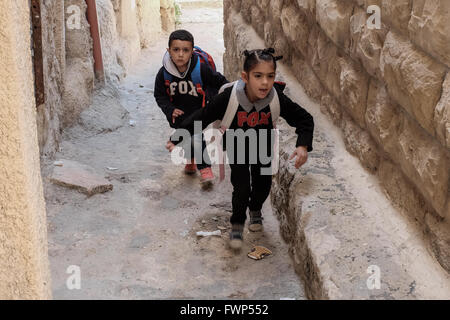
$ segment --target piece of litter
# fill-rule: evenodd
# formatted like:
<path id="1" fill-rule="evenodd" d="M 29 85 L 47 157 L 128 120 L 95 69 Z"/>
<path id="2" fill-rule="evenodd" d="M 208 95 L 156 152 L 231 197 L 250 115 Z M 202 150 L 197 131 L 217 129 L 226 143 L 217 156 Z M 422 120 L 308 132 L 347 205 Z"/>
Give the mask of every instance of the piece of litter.
<path id="1" fill-rule="evenodd" d="M 202 224 L 206 224 L 206 221 L 204 220 L 201 221 Z"/>
<path id="2" fill-rule="evenodd" d="M 185 218 L 184 222 L 187 226 L 188 223 L 188 220 L 186 219 Z"/>
<path id="3" fill-rule="evenodd" d="M 225 230 L 228 228 L 221 226 L 216 227 L 221 230 Z"/>
<path id="4" fill-rule="evenodd" d="M 212 217 L 212 220 L 217 221 L 218 221 L 218 218 L 216 217 Z"/>
<path id="5" fill-rule="evenodd" d="M 212 232 L 200 231 L 196 232 L 196 235 L 201 237 L 214 236 L 219 236 L 221 235 L 221 231 L 219 230 L 217 230 Z"/>
<path id="6" fill-rule="evenodd" d="M 248 253 L 248 257 L 253 259 L 258 260 L 262 259 L 267 256 L 272 254 L 272 252 L 268 249 L 262 246 L 254 246 L 251 251 L 251 252 Z"/>
<path id="7" fill-rule="evenodd" d="M 134 127 L 136 125 L 136 121 L 134 120 L 130 120 L 129 123 L 129 125 Z"/>
<path id="8" fill-rule="evenodd" d="M 63 166 L 63 162 L 61 161 L 55 161 L 53 164 L 53 165 L 62 167 Z"/>
<path id="9" fill-rule="evenodd" d="M 118 168 L 112 167 L 107 167 L 108 170 L 113 171 L 118 170 Z"/>
<path id="10" fill-rule="evenodd" d="M 181 232 L 180 235 L 180 236 L 185 237 L 188 235 L 188 230 L 185 230 Z"/>

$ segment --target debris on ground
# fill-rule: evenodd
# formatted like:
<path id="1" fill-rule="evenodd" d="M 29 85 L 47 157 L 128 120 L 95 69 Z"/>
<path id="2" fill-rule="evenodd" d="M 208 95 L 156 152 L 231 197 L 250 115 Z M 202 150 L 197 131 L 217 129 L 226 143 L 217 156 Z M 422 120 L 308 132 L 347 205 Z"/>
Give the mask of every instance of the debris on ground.
<path id="1" fill-rule="evenodd" d="M 228 212 L 232 212 L 232 205 L 230 201 L 221 201 L 223 202 L 213 203 L 209 205 L 218 209 L 221 209 Z"/>
<path id="2" fill-rule="evenodd" d="M 262 246 L 254 246 L 251 251 L 251 252 L 248 253 L 248 257 L 249 257 L 256 260 L 260 260 L 267 256 L 272 254 L 272 252 L 268 249 Z"/>
<path id="3" fill-rule="evenodd" d="M 201 237 L 214 236 L 221 236 L 221 231 L 219 230 L 215 230 L 217 231 L 210 232 L 204 231 L 200 231 L 196 232 L 196 235 Z"/>
<path id="4" fill-rule="evenodd" d="M 106 179 L 94 173 L 94 169 L 86 165 L 74 161 L 66 160 L 61 160 L 64 164 L 64 166 L 55 166 L 54 170 L 50 177 L 50 181 L 55 184 L 66 187 L 75 189 L 89 196 L 99 193 L 103 193 L 113 189 L 113 185 Z"/>

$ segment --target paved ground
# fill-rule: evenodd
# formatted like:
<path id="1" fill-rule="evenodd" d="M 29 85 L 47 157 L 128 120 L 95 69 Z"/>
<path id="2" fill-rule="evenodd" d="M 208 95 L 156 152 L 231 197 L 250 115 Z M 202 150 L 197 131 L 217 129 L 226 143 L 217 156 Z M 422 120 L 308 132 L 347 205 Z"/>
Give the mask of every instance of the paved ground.
<path id="1" fill-rule="evenodd" d="M 210 191 L 200 190 L 198 177 L 187 177 L 182 174 L 182 167 L 173 165 L 164 145 L 171 131 L 153 97 L 153 82 L 167 44 L 166 37 L 156 46 L 144 51 L 139 61 L 120 87 L 120 101 L 130 114 L 123 119 L 123 126 L 109 133 L 93 134 L 79 126 L 67 131 L 56 158 L 73 160 L 89 165 L 113 183 L 113 191 L 88 197 L 76 191 L 55 185 L 45 179 L 45 194 L 47 203 L 49 244 L 54 299 L 226 299 L 230 298 L 253 299 L 305 299 L 302 285 L 292 266 L 287 247 L 280 238 L 277 221 L 272 215 L 269 201 L 264 205 L 265 231 L 260 234 L 245 233 L 245 246 L 240 254 L 235 254 L 227 248 L 231 202 L 231 186 L 227 180 Z M 192 31 L 198 44 L 212 53 L 221 71 L 223 50 L 221 9 L 209 9 L 203 19 L 204 23 L 189 24 L 203 13 L 197 9 L 184 11 L 183 27 Z M 71 264 L 81 267 L 81 290 L 69 290 L 66 285 L 67 269 Z M 246 255 L 253 244 L 264 245 L 273 251 L 273 255 L 259 261 L 250 260 Z M 215 231 L 218 226 L 226 227 L 221 237 L 196 238 L 195 231 Z M 52 163 L 44 163 L 43 174 L 47 178 L 52 169 Z M 137 121 L 134 126 L 128 125 L 129 119 Z M 118 168 L 113 172 L 105 167 Z"/>

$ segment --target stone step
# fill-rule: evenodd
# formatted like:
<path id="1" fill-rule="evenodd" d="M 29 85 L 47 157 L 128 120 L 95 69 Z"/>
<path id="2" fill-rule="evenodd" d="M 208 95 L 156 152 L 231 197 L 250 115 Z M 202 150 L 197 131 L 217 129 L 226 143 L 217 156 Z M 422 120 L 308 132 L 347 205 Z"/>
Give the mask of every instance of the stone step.
<path id="1" fill-rule="evenodd" d="M 288 159 L 294 149 L 296 138 L 295 131 L 284 122 L 280 127 L 280 170 L 274 181 L 271 197 L 274 214 L 279 218 L 282 237 L 290 246 L 290 252 L 297 271 L 303 279 L 309 299 L 450 299 L 450 276 L 435 259 L 421 228 L 409 217 L 393 206 L 384 193 L 377 178 L 364 169 L 358 159 L 347 152 L 341 134 L 320 111 L 320 107 L 306 96 L 303 89 L 285 67 L 280 65 L 280 78 L 288 84 L 288 95 L 311 113 L 315 120 L 314 150 L 310 153 L 308 163 L 297 171 Z"/>
<path id="2" fill-rule="evenodd" d="M 62 166 L 59 165 L 55 166 L 49 180 L 55 184 L 66 187 L 75 189 L 89 196 L 99 193 L 103 193 L 112 190 L 113 186 L 109 181 L 95 173 L 94 169 L 86 165 L 74 161 L 63 159 L 58 161 Z"/>

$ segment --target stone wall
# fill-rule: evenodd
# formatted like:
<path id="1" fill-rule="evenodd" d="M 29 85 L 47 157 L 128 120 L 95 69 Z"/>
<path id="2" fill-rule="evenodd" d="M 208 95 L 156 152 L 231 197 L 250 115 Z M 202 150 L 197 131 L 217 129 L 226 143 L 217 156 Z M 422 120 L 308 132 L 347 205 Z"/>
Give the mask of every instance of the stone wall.
<path id="1" fill-rule="evenodd" d="M 405 212 L 423 226 L 423 230 L 430 241 L 430 248 L 442 266 L 450 272 L 450 204 L 449 197 L 450 167 L 450 23 L 450 2 L 446 0 L 403 0 L 399 1 L 379 0 L 256 0 L 224 0 L 224 8 L 226 53 L 224 57 L 225 73 L 229 79 L 237 79 L 243 62 L 239 52 L 248 48 L 242 40 L 234 17 L 238 11 L 247 24 L 252 25 L 257 34 L 266 41 L 264 45 L 276 48 L 276 53 L 284 56 L 283 62 L 289 66 L 310 97 L 321 103 L 323 112 L 329 116 L 335 125 L 341 128 L 347 149 L 361 160 L 362 164 L 371 172 L 379 177 L 389 197 Z M 367 21 L 372 15 L 367 13 L 368 6 L 375 4 L 381 9 L 381 29 L 369 29 Z"/>
<path id="2" fill-rule="evenodd" d="M 5 0 L 0 2 L 0 75 L 2 80 L 0 84 L 0 97 L 1 101 L 0 118 L 0 299 L 51 299 L 51 288 L 48 255 L 46 218 L 40 167 L 36 119 L 37 113 L 34 92 L 33 69 L 30 42 L 30 9 L 28 0 Z"/>
<path id="3" fill-rule="evenodd" d="M 175 18 L 175 4 L 174 0 L 161 0 L 160 3 L 160 8 L 161 18 L 162 28 L 164 31 L 169 33 L 175 30 L 176 25 L 175 24 L 176 19 Z"/>
<path id="4" fill-rule="evenodd" d="M 64 44 L 65 40 L 64 25 L 64 3 L 59 1 L 53 2 L 41 2 L 42 36 L 43 58 L 45 103 L 37 106 L 38 139 L 41 152 L 44 155 L 52 155 L 58 147 L 58 142 L 60 139 L 60 129 L 61 124 L 60 117 L 62 109 L 62 97 L 64 89 L 63 84 L 63 77 L 65 70 L 65 49 Z"/>
<path id="5" fill-rule="evenodd" d="M 45 103 L 37 107 L 38 136 L 41 155 L 51 157 L 58 149 L 62 130 L 75 124 L 78 120 L 81 113 L 91 105 L 95 87 L 95 76 L 93 68 L 93 44 L 90 33 L 90 27 L 86 17 L 87 6 L 85 0 L 66 0 L 62 1 L 43 1 L 42 6 L 42 25 Z M 126 76 L 127 71 L 134 63 L 138 57 L 142 48 L 149 47 L 157 41 L 162 30 L 162 26 L 169 28 L 173 19 L 173 26 L 175 22 L 173 1 L 147 0 L 96 0 L 101 37 L 103 60 L 106 81 L 116 84 Z M 166 21 L 162 24 L 161 14 Z"/>

